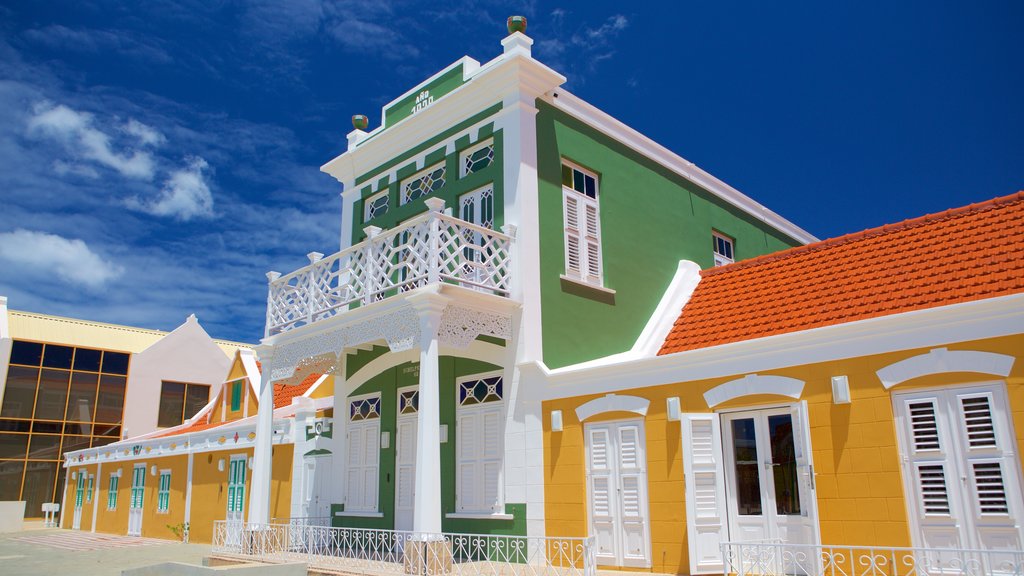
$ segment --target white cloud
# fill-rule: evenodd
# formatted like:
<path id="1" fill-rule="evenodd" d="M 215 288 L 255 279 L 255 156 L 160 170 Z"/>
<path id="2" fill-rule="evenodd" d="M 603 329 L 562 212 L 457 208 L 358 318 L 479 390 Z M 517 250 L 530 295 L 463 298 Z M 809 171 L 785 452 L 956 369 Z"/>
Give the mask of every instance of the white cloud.
<path id="1" fill-rule="evenodd" d="M 34 114 L 29 118 L 28 127 L 30 134 L 44 136 L 61 142 L 70 153 L 115 170 L 127 177 L 151 181 L 155 172 L 154 159 L 149 153 L 136 150 L 115 151 L 110 138 L 106 133 L 96 128 L 91 114 L 76 111 L 64 105 L 54 106 L 48 103 L 41 103 L 35 107 Z M 149 128 L 140 123 L 139 126 Z"/>
<path id="2" fill-rule="evenodd" d="M 139 140 L 140 144 L 152 146 L 156 146 L 164 143 L 166 139 L 162 133 L 147 125 L 134 119 L 130 119 L 122 128 L 124 132 L 135 137 Z"/>
<path id="3" fill-rule="evenodd" d="M 165 183 L 159 198 L 152 202 L 143 202 L 133 198 L 128 203 L 129 207 L 159 216 L 166 216 L 185 221 L 195 218 L 209 218 L 213 216 L 213 196 L 205 177 L 204 171 L 208 168 L 207 161 L 198 157 L 188 158 L 188 166 L 172 172 Z"/>
<path id="4" fill-rule="evenodd" d="M 105 260 L 80 239 L 68 239 L 58 235 L 42 232 L 19 229 L 12 232 L 0 233 L 0 258 L 15 266 L 21 266 L 38 272 L 53 273 L 68 283 L 84 285 L 89 288 L 97 289 L 120 276 L 124 271 L 123 267 Z"/>

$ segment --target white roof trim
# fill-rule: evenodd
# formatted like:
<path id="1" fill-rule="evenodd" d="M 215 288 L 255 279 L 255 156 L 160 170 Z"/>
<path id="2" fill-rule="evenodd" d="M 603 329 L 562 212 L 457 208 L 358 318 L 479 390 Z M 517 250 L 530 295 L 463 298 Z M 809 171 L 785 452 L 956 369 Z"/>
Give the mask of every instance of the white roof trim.
<path id="1" fill-rule="evenodd" d="M 1013 356 L 981 351 L 950 351 L 946 348 L 935 348 L 926 353 L 902 360 L 889 365 L 875 372 L 886 390 L 915 378 L 942 373 L 961 372 L 979 373 L 1007 377 L 1011 372 L 1015 360 Z"/>
<path id="2" fill-rule="evenodd" d="M 259 389 L 261 382 L 261 373 L 256 361 L 256 353 L 252 350 L 239 350 L 240 357 L 253 393 L 258 399 L 259 395 Z"/>
<path id="3" fill-rule="evenodd" d="M 546 97 L 545 101 L 626 145 L 735 206 L 804 244 L 818 241 L 816 237 L 707 172 L 606 113 L 563 89 L 556 89 L 557 98 Z"/>
<path id="4" fill-rule="evenodd" d="M 701 268 L 694 262 L 686 260 L 681 260 L 671 281 L 650 319 L 631 350 L 635 357 L 648 357 L 656 355 L 661 348 L 684 307 L 689 300 L 701 279 Z"/>

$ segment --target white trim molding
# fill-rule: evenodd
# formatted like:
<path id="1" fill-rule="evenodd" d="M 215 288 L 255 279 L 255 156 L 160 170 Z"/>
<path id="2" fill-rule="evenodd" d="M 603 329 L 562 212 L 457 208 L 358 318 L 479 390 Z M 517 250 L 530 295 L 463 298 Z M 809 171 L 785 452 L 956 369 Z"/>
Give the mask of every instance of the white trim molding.
<path id="1" fill-rule="evenodd" d="M 646 415 L 649 405 L 649 400 L 641 397 L 615 394 L 608 394 L 602 397 L 591 400 L 581 405 L 575 410 L 578 420 L 582 422 L 597 415 L 610 412 L 631 412 L 642 416 Z"/>
<path id="2" fill-rule="evenodd" d="M 726 382 L 713 388 L 705 393 L 704 397 L 708 407 L 713 407 L 728 401 L 747 396 L 767 394 L 785 396 L 799 400 L 806 382 L 797 379 L 781 376 L 749 374 L 744 377 Z"/>
<path id="3" fill-rule="evenodd" d="M 665 291 L 658 305 L 631 350 L 634 358 L 653 357 L 658 353 L 672 329 L 682 310 L 692 295 L 701 279 L 699 265 L 694 262 L 686 260 L 679 260 L 675 273 L 668 287 Z"/>
<path id="4" fill-rule="evenodd" d="M 1013 356 L 981 351 L 950 351 L 946 348 L 934 348 L 927 353 L 911 357 L 891 364 L 877 371 L 877 375 L 886 390 L 912 379 L 930 375 L 955 372 L 971 372 L 1008 377 L 1016 360 Z"/>

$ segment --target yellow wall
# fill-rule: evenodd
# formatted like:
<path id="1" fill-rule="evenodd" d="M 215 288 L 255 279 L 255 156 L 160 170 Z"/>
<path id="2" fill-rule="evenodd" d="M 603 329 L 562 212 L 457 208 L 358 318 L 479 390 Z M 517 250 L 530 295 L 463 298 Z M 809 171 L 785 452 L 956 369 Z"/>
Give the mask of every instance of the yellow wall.
<path id="1" fill-rule="evenodd" d="M 66 508 L 61 528 L 72 529 L 73 523 L 77 482 L 77 478 L 71 479 L 71 473 L 96 476 L 97 465 L 90 465 L 76 466 L 68 468 L 67 475 L 68 480 L 62 507 Z M 83 490 L 82 511 L 80 529 L 88 532 L 92 525 L 92 511 L 96 501 L 94 494 L 92 502 L 89 499 L 88 480 L 86 480 Z M 96 480 L 94 477 L 94 491 Z"/>
<path id="2" fill-rule="evenodd" d="M 133 462 L 122 462 L 120 463 L 105 463 L 102 472 L 103 479 L 100 487 L 99 506 L 97 514 L 96 527 L 97 532 L 117 534 L 127 534 L 128 512 L 130 502 L 130 489 L 132 480 Z M 112 511 L 107 509 L 109 490 L 110 474 L 121 470 L 121 475 L 118 481 L 116 508 Z"/>
<path id="3" fill-rule="evenodd" d="M 926 348 L 758 372 L 762 375 L 781 375 L 806 382 L 802 397 L 808 403 L 810 433 L 822 543 L 891 546 L 909 546 L 911 541 L 897 447 L 891 396 L 874 373 L 889 364 L 930 351 Z M 709 412 L 702 394 L 718 385 L 745 375 L 739 373 L 728 377 L 620 391 L 651 400 L 645 423 L 653 571 L 679 573 L 689 572 L 680 423 L 666 421 L 666 398 L 679 396 L 683 412 Z M 582 536 L 588 534 L 583 430 L 574 409 L 597 396 L 592 395 L 544 402 L 545 498 L 546 531 L 550 536 Z M 1018 446 L 1024 445 L 1024 362 L 1018 360 L 1006 381 Z M 894 392 L 956 384 L 988 382 L 1002 379 L 983 374 L 957 373 L 922 377 L 893 388 Z M 1024 349 L 1024 334 L 948 345 L 949 350 L 976 350 L 1016 356 Z M 721 409 L 789 404 L 795 401 L 785 397 L 763 395 L 738 399 L 714 408 Z M 848 375 L 852 403 L 838 406 L 832 402 L 831 376 Z M 562 410 L 563 432 L 551 433 L 549 411 Z M 605 419 L 638 418 L 634 413 L 601 415 Z"/>
<path id="4" fill-rule="evenodd" d="M 178 539 L 169 527 L 183 524 L 185 514 L 185 493 L 187 482 L 187 455 L 166 456 L 137 462 L 146 464 L 146 473 L 141 536 L 146 537 L 169 539 Z M 168 468 L 171 472 L 171 482 L 168 512 L 157 512 L 160 473 Z M 151 475 L 154 465 L 157 469 L 157 475 Z"/>

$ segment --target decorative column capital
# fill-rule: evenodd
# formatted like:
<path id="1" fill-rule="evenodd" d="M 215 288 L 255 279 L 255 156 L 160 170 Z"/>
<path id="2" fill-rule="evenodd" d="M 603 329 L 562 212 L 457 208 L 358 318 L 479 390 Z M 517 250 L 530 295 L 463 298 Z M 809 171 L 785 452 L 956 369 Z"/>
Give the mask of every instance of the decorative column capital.
<path id="1" fill-rule="evenodd" d="M 427 342 L 437 337 L 443 314 L 451 299 L 437 291 L 437 285 L 410 296 L 408 300 L 419 318 L 421 332 L 420 336 L 421 342 Z"/>

